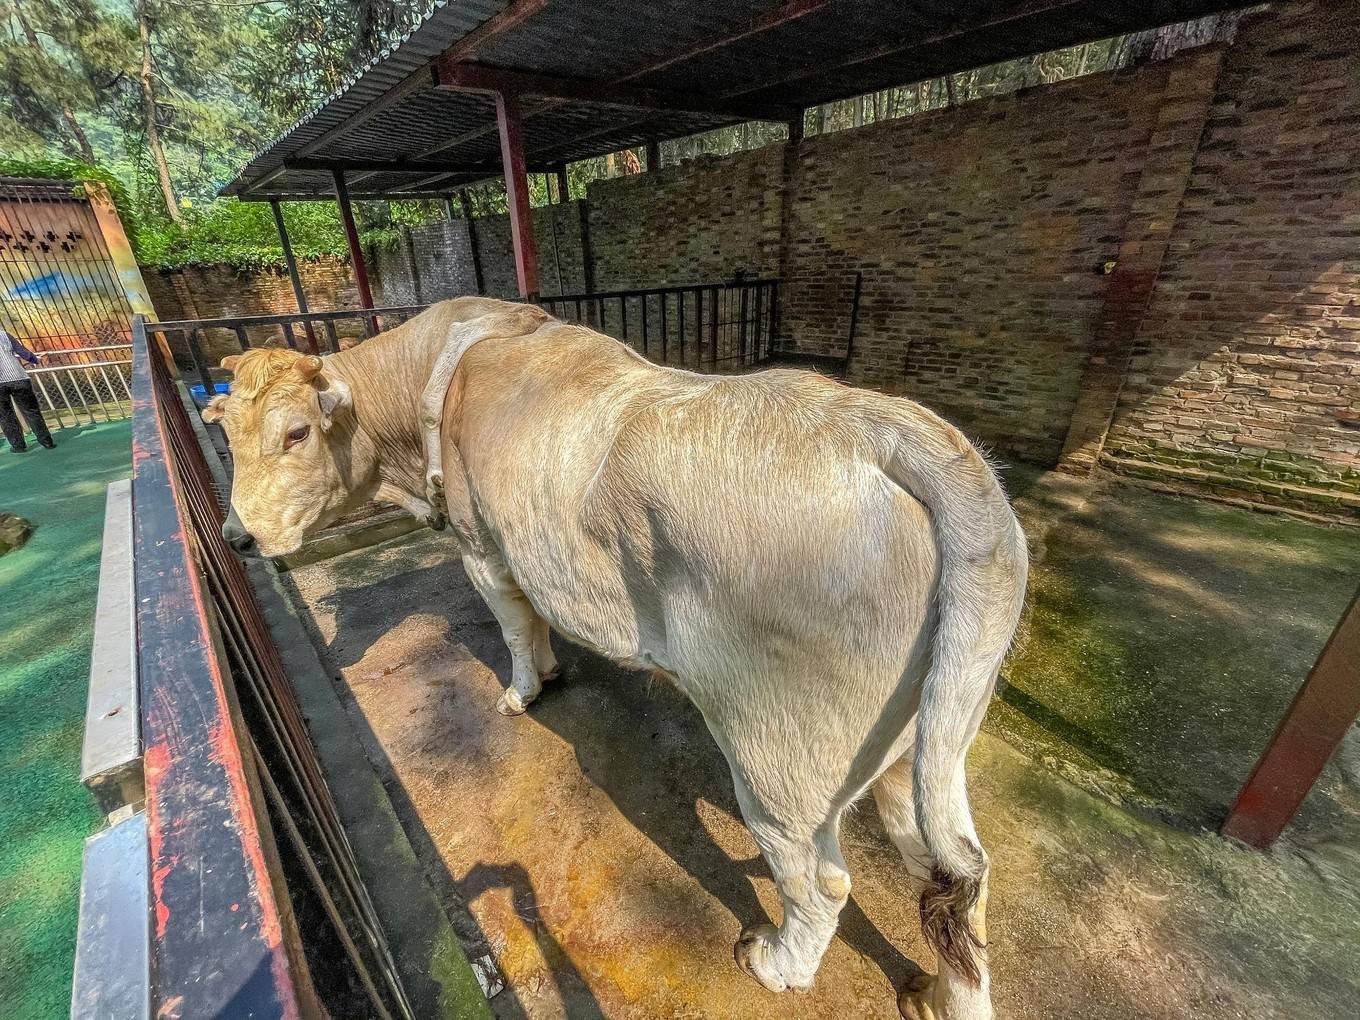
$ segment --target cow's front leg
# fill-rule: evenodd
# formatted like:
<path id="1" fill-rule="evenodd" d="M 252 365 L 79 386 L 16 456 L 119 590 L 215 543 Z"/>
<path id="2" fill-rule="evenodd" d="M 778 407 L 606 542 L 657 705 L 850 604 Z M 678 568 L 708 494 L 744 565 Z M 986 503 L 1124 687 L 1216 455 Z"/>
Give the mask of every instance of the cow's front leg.
<path id="1" fill-rule="evenodd" d="M 501 715 L 521 715 L 541 691 L 542 685 L 539 663 L 556 667 L 550 648 L 544 661 L 539 639 L 546 645 L 546 624 L 537 613 L 503 564 L 488 558 L 468 554 L 462 561 L 470 579 L 497 618 L 512 659 L 511 684 L 503 693 L 496 706 Z"/>

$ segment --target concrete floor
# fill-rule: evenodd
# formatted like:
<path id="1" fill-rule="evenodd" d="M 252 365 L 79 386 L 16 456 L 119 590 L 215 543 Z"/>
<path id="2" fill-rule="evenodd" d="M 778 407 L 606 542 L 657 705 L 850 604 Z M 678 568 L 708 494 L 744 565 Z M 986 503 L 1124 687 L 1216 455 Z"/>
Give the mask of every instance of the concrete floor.
<path id="1" fill-rule="evenodd" d="M 488 945 L 509 982 L 492 1006 L 500 1017 L 640 1018 L 897 1017 L 894 992 L 919 966 L 934 967 L 917 934 L 914 892 L 869 803 L 848 819 L 843 838 L 855 890 L 813 992 L 780 996 L 767 993 L 735 968 L 730 949 L 741 928 L 779 911 L 772 882 L 738 816 L 725 766 L 696 713 L 676 691 L 564 645 L 565 674 L 523 718 L 503 719 L 493 709 L 510 664 L 493 618 L 467 583 L 444 535 L 418 533 L 296 570 L 290 575 L 427 871 L 450 903 L 466 905 L 464 937 Z M 1125 811 L 1096 784 L 1089 793 L 1060 777 L 1067 764 L 1045 750 L 1044 765 L 985 732 L 971 756 L 977 819 L 994 866 L 989 922 L 997 1016 L 1016 1018 L 1328 1017 L 1353 1015 L 1360 998 L 1360 884 L 1354 857 L 1338 851 L 1320 856 L 1294 846 L 1266 855 Z"/>

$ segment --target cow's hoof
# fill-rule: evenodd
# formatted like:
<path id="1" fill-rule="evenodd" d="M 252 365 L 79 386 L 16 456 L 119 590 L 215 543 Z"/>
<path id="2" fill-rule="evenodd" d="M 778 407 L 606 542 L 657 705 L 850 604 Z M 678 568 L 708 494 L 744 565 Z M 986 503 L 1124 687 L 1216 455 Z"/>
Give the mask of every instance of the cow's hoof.
<path id="1" fill-rule="evenodd" d="M 507 688 L 502 694 L 497 703 L 496 709 L 500 714 L 510 717 L 521 715 L 525 713 L 527 706 L 517 691 L 512 688 Z"/>
<path id="2" fill-rule="evenodd" d="M 803 990 L 811 987 L 812 981 L 789 981 L 776 964 L 775 955 L 776 928 L 769 925 L 761 925 L 744 931 L 734 946 L 734 959 L 742 970 L 772 992 L 782 992 L 790 989 Z"/>
<path id="3" fill-rule="evenodd" d="M 936 978 L 930 974 L 920 973 L 912 977 L 901 990 L 898 997 L 898 1009 L 903 1020 L 938 1020 L 933 1007 L 933 1001 Z"/>

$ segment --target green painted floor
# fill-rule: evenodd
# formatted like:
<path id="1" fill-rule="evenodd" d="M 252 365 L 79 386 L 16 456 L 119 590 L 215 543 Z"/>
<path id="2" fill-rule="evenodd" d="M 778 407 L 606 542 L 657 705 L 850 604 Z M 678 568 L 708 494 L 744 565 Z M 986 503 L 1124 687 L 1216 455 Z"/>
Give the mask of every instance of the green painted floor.
<path id="1" fill-rule="evenodd" d="M 28 453 L 0 452 L 0 509 L 26 516 L 36 527 L 26 547 L 0 557 L 0 772 L 5 788 L 0 800 L 0 1016 L 54 1019 L 68 1014 L 83 841 L 101 820 L 92 800 L 77 781 L 107 483 L 130 474 L 130 431 L 128 421 L 57 431 L 57 449 L 45 451 L 30 441 Z"/>

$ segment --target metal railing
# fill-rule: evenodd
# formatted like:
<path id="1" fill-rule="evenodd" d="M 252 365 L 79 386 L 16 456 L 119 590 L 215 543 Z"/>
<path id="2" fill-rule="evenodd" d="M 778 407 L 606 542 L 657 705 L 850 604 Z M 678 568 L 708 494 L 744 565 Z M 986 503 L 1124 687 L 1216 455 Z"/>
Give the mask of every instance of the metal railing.
<path id="1" fill-rule="evenodd" d="M 49 423 L 61 428 L 125 419 L 131 417 L 131 344 L 124 344 L 44 352 L 48 359 L 63 355 L 84 357 L 93 352 L 104 354 L 106 359 L 66 365 L 47 364 L 27 370 L 39 399 L 41 409 L 49 415 Z"/>
<path id="2" fill-rule="evenodd" d="M 768 361 L 774 354 L 778 334 L 779 280 L 738 277 L 729 281 L 539 297 L 537 303 L 556 317 L 588 325 L 627 344 L 656 362 L 712 372 L 738 371 Z M 318 353 L 323 347 L 333 353 L 403 322 L 427 308 L 427 304 L 364 309 L 230 317 L 145 323 L 148 333 L 164 338 L 194 380 L 210 395 L 223 376 L 215 367 L 224 355 L 262 346 L 281 346 Z"/>
<path id="3" fill-rule="evenodd" d="M 412 1010 L 320 766 L 305 720 L 245 568 L 222 539 L 223 508 L 206 455 L 172 366 L 140 316 L 133 321 L 134 372 L 132 542 L 140 710 L 151 883 L 149 1015 L 289 1017 L 319 1015 L 412 1018 Z"/>
<path id="4" fill-rule="evenodd" d="M 284 346 L 304 352 L 320 353 L 323 347 L 333 354 L 342 351 L 344 341 L 358 342 L 401 323 L 426 309 L 426 304 L 380 308 L 265 315 L 240 316 L 145 323 L 146 332 L 162 337 L 172 348 L 178 340 L 178 352 L 193 378 L 210 395 L 213 391 L 213 373 L 223 351 L 234 353 L 261 346 Z"/>
<path id="5" fill-rule="evenodd" d="M 736 371 L 767 361 L 771 355 L 777 333 L 779 280 L 738 278 L 722 282 L 539 297 L 538 304 L 556 317 L 586 325 L 622 341 L 658 363 L 714 372 Z"/>

